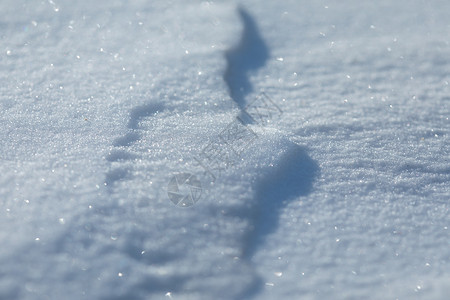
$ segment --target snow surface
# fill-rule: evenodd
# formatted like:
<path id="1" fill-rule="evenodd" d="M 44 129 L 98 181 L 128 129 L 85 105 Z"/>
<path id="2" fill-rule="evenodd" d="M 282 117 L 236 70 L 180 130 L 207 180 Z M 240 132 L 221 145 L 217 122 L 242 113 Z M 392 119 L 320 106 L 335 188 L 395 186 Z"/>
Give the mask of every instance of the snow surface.
<path id="1" fill-rule="evenodd" d="M 0 299 L 406 299 L 447 299 L 450 289 L 450 142 L 450 59 L 450 3 L 446 1 L 233 1 L 13 1 L 0 2 L 0 173 Z M 224 169 L 213 184 L 205 183 L 200 200 L 193 207 L 179 208 L 168 199 L 167 186 L 173 175 L 182 172 L 202 174 L 195 159 L 224 131 L 263 90 L 284 113 L 264 127 L 256 122 L 243 122 L 257 136 L 237 158 L 239 163 Z"/>

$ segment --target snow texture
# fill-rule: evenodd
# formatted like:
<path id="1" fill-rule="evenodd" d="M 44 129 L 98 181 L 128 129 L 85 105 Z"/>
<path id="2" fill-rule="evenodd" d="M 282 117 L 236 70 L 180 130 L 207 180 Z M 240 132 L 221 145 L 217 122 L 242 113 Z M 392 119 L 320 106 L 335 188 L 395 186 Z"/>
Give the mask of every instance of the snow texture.
<path id="1" fill-rule="evenodd" d="M 0 2 L 0 241 L 0 299 L 444 299 L 450 294 L 450 121 L 450 22 L 448 1 L 296 1 L 92 1 L 7 1 Z M 180 208 L 169 201 L 168 184 L 174 174 L 193 174 L 202 181 L 201 197 L 192 207 Z M 212 146 L 222 151 L 221 171 L 210 178 L 199 163 Z M 249 112 L 257 99 L 267 99 L 277 115 L 262 122 Z M 241 141 L 227 131 L 237 127 L 248 136 Z M 224 137 L 237 139 L 222 148 Z"/>

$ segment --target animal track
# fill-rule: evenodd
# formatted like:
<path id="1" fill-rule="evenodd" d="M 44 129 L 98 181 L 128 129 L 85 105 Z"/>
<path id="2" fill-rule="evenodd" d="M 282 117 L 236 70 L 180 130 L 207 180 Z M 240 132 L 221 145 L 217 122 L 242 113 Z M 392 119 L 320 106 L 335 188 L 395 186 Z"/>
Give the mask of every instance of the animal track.
<path id="1" fill-rule="evenodd" d="M 202 222 L 209 222 L 216 229 L 199 233 L 200 239 L 197 244 L 205 245 L 215 240 L 218 244 L 213 246 L 221 251 L 226 248 L 231 250 L 243 260 L 230 266 L 228 259 L 235 259 L 227 256 L 214 257 L 210 259 L 219 265 L 228 266 L 230 272 L 243 276 L 249 280 L 249 284 L 234 294 L 246 300 L 253 297 L 264 287 L 264 281 L 255 272 L 256 267 L 251 263 L 252 255 L 263 246 L 266 236 L 277 229 L 280 211 L 288 201 L 309 193 L 313 182 L 318 170 L 317 166 L 302 148 L 286 139 L 272 136 L 277 141 L 281 140 L 281 146 L 286 148 L 284 155 L 278 155 L 278 161 L 274 163 L 275 167 L 255 169 L 263 174 L 253 185 L 254 194 L 251 199 L 238 199 L 231 204 L 223 203 L 208 203 L 207 214 Z M 223 78 L 228 87 L 231 98 L 236 103 L 243 113 L 247 104 L 246 97 L 254 91 L 249 77 L 251 73 L 264 66 L 269 56 L 269 50 L 261 36 L 254 20 L 244 9 L 240 8 L 239 13 L 244 26 L 241 38 L 238 45 L 225 53 L 227 65 Z M 153 116 L 166 109 L 162 103 L 151 103 L 133 108 L 130 113 L 127 125 L 128 132 L 113 142 L 114 147 L 105 159 L 111 163 L 111 170 L 105 174 L 105 183 L 110 189 L 117 182 L 130 178 L 135 167 L 133 161 L 142 158 L 130 148 L 142 139 L 145 128 L 141 128 L 141 124 L 144 119 Z M 238 232 L 224 234 L 220 228 L 226 224 L 234 224 Z M 259 156 L 264 159 L 265 152 L 257 151 Z M 186 251 L 186 255 L 195 256 L 195 252 Z M 192 217 L 193 212 L 188 210 L 186 214 Z M 227 291 L 229 283 L 226 287 L 216 287 Z M 182 243 L 183 239 L 177 240 L 172 242 Z M 183 291 L 183 287 L 179 286 L 178 290 Z M 166 205 L 171 205 L 169 198 Z M 208 281 L 206 277 L 202 284 Z M 219 272 L 216 276 L 222 276 Z"/>
<path id="2" fill-rule="evenodd" d="M 254 186 L 255 190 L 255 197 L 258 204 L 256 208 L 257 212 L 252 220 L 254 230 L 250 231 L 248 237 L 246 245 L 243 252 L 243 257 L 247 258 L 251 258 L 258 248 L 263 246 L 266 237 L 275 231 L 278 225 L 280 211 L 289 201 L 308 194 L 311 190 L 313 182 L 319 171 L 318 165 L 310 158 L 302 147 L 290 142 L 289 148 L 279 159 L 275 168 L 269 170 L 258 180 Z"/>
<path id="3" fill-rule="evenodd" d="M 135 130 L 139 128 L 139 124 L 143 118 L 145 118 L 153 115 L 163 110 L 164 110 L 164 105 L 160 103 L 149 103 L 151 104 L 141 105 L 143 106 L 138 106 L 131 110 L 130 114 L 130 118 L 128 124 L 128 128 L 132 130 Z"/>
<path id="4" fill-rule="evenodd" d="M 224 75 L 224 79 L 229 89 L 230 96 L 237 105 L 242 109 L 243 109 L 246 104 L 245 97 L 253 91 L 253 87 L 248 77 L 251 71 L 255 71 L 265 65 L 266 62 L 269 57 L 269 51 L 267 46 L 261 36 L 254 20 L 248 12 L 240 7 L 239 12 L 243 26 L 243 32 L 239 44 L 226 52 L 225 56 L 227 63 L 227 67 Z"/>
<path id="5" fill-rule="evenodd" d="M 119 147 L 124 146 L 122 147 L 127 147 L 129 146 L 135 142 L 140 139 L 140 134 L 134 131 L 128 133 L 123 136 L 116 139 L 113 144 L 114 146 Z"/>
<path id="6" fill-rule="evenodd" d="M 319 169 L 317 165 L 301 147 L 289 141 L 286 145 L 287 151 L 277 160 L 275 169 L 269 169 L 253 186 L 255 191 L 252 212 L 243 215 L 239 210 L 230 214 L 230 217 L 249 218 L 250 222 L 249 230 L 245 235 L 245 244 L 242 250 L 242 258 L 249 261 L 255 252 L 264 245 L 265 238 L 277 229 L 280 211 L 290 200 L 306 195 L 310 192 L 314 179 L 317 175 Z M 225 55 L 228 65 L 224 74 L 224 79 L 228 86 L 231 97 L 241 110 L 241 116 L 248 101 L 244 98 L 254 90 L 249 78 L 250 73 L 264 66 L 269 56 L 269 50 L 261 36 L 254 20 L 242 7 L 238 12 L 244 25 L 241 40 L 237 47 L 229 50 Z M 248 291 L 248 297 L 254 296 L 263 288 L 263 281 L 260 280 L 260 285 Z M 248 124 L 248 118 L 243 117 Z"/>
<path id="7" fill-rule="evenodd" d="M 127 148 L 141 139 L 139 124 L 144 118 L 152 116 L 161 111 L 164 110 L 164 105 L 157 103 L 151 103 L 145 105 L 137 106 L 131 110 L 129 120 L 127 126 L 129 130 L 125 135 L 116 139 L 113 143 L 114 149 L 106 156 L 106 160 L 112 163 L 138 159 L 138 156 L 125 148 Z M 107 187 L 113 186 L 115 182 L 122 180 L 129 177 L 131 172 L 131 166 L 122 164 L 118 167 L 112 169 L 106 173 L 105 179 L 105 183 Z"/>
<path id="8" fill-rule="evenodd" d="M 114 149 L 108 154 L 107 158 L 106 156 L 107 161 L 111 162 L 127 160 L 132 160 L 137 158 L 138 156 L 129 152 L 125 150 L 119 149 Z M 117 146 L 127 146 L 130 144 L 125 145 L 121 144 L 122 145 L 114 145 Z"/>

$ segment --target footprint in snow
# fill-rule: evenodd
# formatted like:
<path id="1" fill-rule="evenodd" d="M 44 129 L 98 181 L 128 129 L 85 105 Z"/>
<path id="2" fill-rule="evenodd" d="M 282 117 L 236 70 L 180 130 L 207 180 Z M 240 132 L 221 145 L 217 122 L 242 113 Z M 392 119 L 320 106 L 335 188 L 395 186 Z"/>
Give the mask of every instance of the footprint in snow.
<path id="1" fill-rule="evenodd" d="M 266 237 L 276 231 L 282 210 L 289 202 L 309 193 L 319 170 L 317 165 L 308 155 L 305 149 L 297 145 L 274 129 L 260 129 L 253 118 L 246 118 L 242 126 L 249 126 L 257 135 L 256 141 L 240 156 L 242 163 L 225 171 L 210 190 L 195 206 L 186 209 L 178 208 L 171 203 L 161 185 L 165 182 L 160 178 L 150 179 L 161 188 L 152 190 L 155 195 L 148 195 L 146 207 L 151 207 L 151 213 L 141 219 L 144 228 L 136 229 L 143 238 L 134 246 L 137 251 L 129 251 L 129 256 L 148 265 L 166 269 L 163 281 L 160 274 L 150 272 L 137 281 L 140 286 L 148 286 L 148 293 L 163 293 L 168 291 L 185 296 L 209 298 L 221 295 L 226 299 L 248 299 L 256 296 L 264 286 L 264 279 L 257 274 L 251 259 L 254 253 L 266 247 Z M 227 66 L 223 77 L 228 87 L 230 95 L 241 111 L 239 118 L 244 119 L 247 97 L 254 90 L 248 75 L 264 66 L 269 56 L 269 51 L 251 15 L 241 8 L 239 14 L 244 26 L 239 44 L 225 53 Z M 112 150 L 106 157 L 112 168 L 105 174 L 105 185 L 114 196 L 116 184 L 132 180 L 138 165 L 146 161 L 145 153 L 133 151 L 134 147 L 145 138 L 148 128 L 144 128 L 145 120 L 161 118 L 160 113 L 170 114 L 163 103 L 152 103 L 131 109 L 127 126 L 128 132 L 114 141 Z M 156 165 L 147 162 L 149 170 L 165 164 Z M 176 144 L 168 142 L 169 147 L 176 148 Z M 129 194 L 136 192 L 131 185 Z M 169 178 L 164 178 L 166 184 Z M 151 282 L 161 282 L 156 285 Z"/>

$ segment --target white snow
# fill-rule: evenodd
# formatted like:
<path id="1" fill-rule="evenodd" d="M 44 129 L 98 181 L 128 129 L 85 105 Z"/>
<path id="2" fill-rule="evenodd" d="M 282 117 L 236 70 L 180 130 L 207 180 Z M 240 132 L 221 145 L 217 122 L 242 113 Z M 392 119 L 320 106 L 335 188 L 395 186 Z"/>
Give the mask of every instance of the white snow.
<path id="1" fill-rule="evenodd" d="M 277 1 L 49 1 L 5 1 L 0 4 L 0 241 L 0 299 L 409 299 L 447 299 L 450 289 L 450 121 L 450 40 L 450 3 L 443 1 L 299 1 L 295 0 Z M 173 205 L 168 196 L 170 178 L 179 173 L 194 174 L 202 183 L 201 196 L 193 206 L 184 208 Z M 265 124 L 247 119 L 244 112 L 263 91 L 283 113 Z M 221 151 L 221 169 L 214 182 L 197 161 L 207 160 L 206 152 L 216 143 Z M 231 125 L 242 130 L 253 139 L 226 135 Z M 224 146 L 224 137 L 237 139 Z"/>

